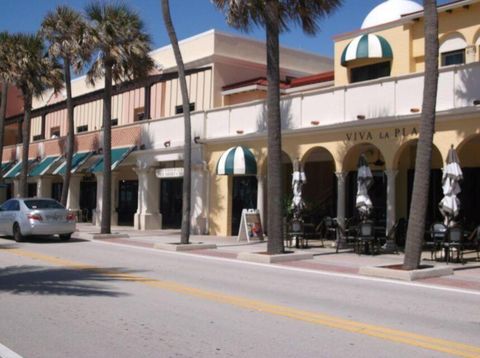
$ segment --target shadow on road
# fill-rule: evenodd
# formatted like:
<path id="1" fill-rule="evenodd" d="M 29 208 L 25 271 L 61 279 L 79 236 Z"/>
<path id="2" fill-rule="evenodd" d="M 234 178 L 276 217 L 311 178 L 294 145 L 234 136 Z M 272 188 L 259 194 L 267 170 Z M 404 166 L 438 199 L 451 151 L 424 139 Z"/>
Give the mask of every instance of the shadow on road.
<path id="1" fill-rule="evenodd" d="M 8 266 L 10 267 L 0 268 L 0 292 L 6 292 L 14 294 L 53 295 L 88 296 L 119 297 L 129 295 L 118 291 L 111 286 L 106 284 L 109 282 L 126 281 L 122 275 L 128 275 L 133 272 L 118 268 L 90 269 L 77 269 L 59 268 L 36 266 Z M 109 274 L 113 272 L 115 275 Z"/>

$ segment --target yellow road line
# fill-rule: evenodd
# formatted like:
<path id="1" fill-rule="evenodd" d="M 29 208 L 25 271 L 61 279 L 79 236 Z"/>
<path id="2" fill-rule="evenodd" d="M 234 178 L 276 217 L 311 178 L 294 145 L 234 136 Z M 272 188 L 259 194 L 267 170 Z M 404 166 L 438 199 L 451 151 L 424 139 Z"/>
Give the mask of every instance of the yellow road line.
<path id="1" fill-rule="evenodd" d="M 170 281 L 158 280 L 101 268 L 60 258 L 18 249 L 10 249 L 6 252 L 52 264 L 78 270 L 86 270 L 95 272 L 118 280 L 135 282 L 141 284 L 203 299 L 279 316 L 337 329 L 349 332 L 366 335 L 380 339 L 441 352 L 461 357 L 480 357 L 480 347 L 442 339 L 426 336 L 376 325 L 353 321 L 315 312 L 306 311 L 237 296 L 227 295 L 222 293 L 195 288 Z"/>

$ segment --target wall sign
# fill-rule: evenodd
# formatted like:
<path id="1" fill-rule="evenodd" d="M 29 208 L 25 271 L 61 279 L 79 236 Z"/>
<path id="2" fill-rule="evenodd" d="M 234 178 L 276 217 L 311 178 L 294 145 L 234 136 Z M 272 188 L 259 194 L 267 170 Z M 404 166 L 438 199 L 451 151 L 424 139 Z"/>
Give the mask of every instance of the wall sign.
<path id="1" fill-rule="evenodd" d="M 401 138 L 409 136 L 418 136 L 418 131 L 415 127 L 411 128 L 401 128 L 396 128 L 388 130 L 370 131 L 364 131 L 346 132 L 346 141 L 361 141 L 378 139 L 381 140 L 385 140 Z"/>
<path id="2" fill-rule="evenodd" d="M 245 241 L 250 242 L 250 240 L 264 240 L 263 234 L 263 230 L 259 210 L 251 209 L 243 209 L 242 211 L 239 232 L 238 236 L 237 241 Z"/>
<path id="3" fill-rule="evenodd" d="M 177 167 L 175 168 L 166 168 L 158 169 L 155 171 L 157 179 L 158 178 L 174 178 L 183 177 L 184 175 L 184 168 L 182 167 Z"/>

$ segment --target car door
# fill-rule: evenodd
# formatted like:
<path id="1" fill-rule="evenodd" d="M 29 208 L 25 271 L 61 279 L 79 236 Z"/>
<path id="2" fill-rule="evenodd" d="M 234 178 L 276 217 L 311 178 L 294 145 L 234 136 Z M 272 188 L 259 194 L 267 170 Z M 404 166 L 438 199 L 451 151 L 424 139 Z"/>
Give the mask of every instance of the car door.
<path id="1" fill-rule="evenodd" d="M 7 235 L 7 219 L 9 215 L 9 209 L 11 205 L 12 200 L 9 200 L 5 202 L 0 206 L 0 234 L 5 235 Z"/>

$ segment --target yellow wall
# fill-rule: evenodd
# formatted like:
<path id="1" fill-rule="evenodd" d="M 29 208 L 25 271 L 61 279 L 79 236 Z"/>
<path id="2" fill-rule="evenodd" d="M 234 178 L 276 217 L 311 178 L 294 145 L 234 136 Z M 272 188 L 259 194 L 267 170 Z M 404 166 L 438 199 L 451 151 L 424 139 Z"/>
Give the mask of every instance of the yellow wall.
<path id="1" fill-rule="evenodd" d="M 424 26 L 423 17 L 410 23 L 374 32 L 374 34 L 382 36 L 388 41 L 392 48 L 393 56 L 391 76 L 397 76 L 415 72 L 420 72 L 424 70 Z M 451 13 L 443 12 L 439 14 L 439 35 L 440 43 L 447 37 L 453 33 L 460 33 L 465 39 L 468 46 L 474 46 L 480 34 L 480 26 L 479 22 L 480 12 L 480 3 L 470 5 L 468 9 L 460 7 L 453 10 Z M 340 62 L 343 51 L 346 47 L 359 33 L 352 33 L 351 36 L 343 37 L 335 42 L 334 46 L 335 50 L 335 59 L 334 63 L 335 69 L 335 86 L 347 85 L 349 82 L 348 73 L 350 68 L 358 66 L 361 63 L 352 63 L 347 67 L 343 67 Z M 477 45 L 475 57 L 476 61 L 480 60 L 479 49 Z"/>
<path id="2" fill-rule="evenodd" d="M 419 125 L 419 119 L 393 126 L 391 125 L 372 128 L 362 127 L 355 127 L 345 128 L 330 132 L 319 132 L 307 134 L 283 136 L 282 150 L 288 155 L 291 161 L 298 157 L 304 162 L 314 148 L 323 147 L 333 156 L 335 172 L 349 171 L 355 169 L 359 154 L 366 152 L 372 158 L 367 158 L 370 162 L 378 159 L 377 152 L 369 150 L 376 147 L 380 151 L 381 157 L 385 162 L 384 166 L 376 168 L 382 170 L 394 169 L 399 171 L 396 182 L 397 186 L 397 212 L 403 216 L 406 211 L 406 170 L 413 165 L 415 147 L 410 145 L 418 139 Z M 480 147 L 480 117 L 468 118 L 452 118 L 447 121 L 441 119 L 437 121 L 436 130 L 433 143 L 435 147 L 432 163 L 432 168 L 441 168 L 446 158 L 451 145 L 458 149 L 467 166 L 480 166 L 480 160 L 476 149 Z M 227 176 L 217 176 L 215 173 L 217 162 L 223 152 L 232 146 L 232 142 L 222 144 L 209 144 L 207 150 L 208 163 L 210 174 L 210 233 L 218 235 L 230 235 L 231 213 L 231 191 L 232 179 Z M 242 142 L 241 145 L 248 147 L 257 158 L 257 172 L 261 175 L 265 175 L 266 143 L 266 138 Z M 477 139 L 471 141 L 472 136 Z"/>

